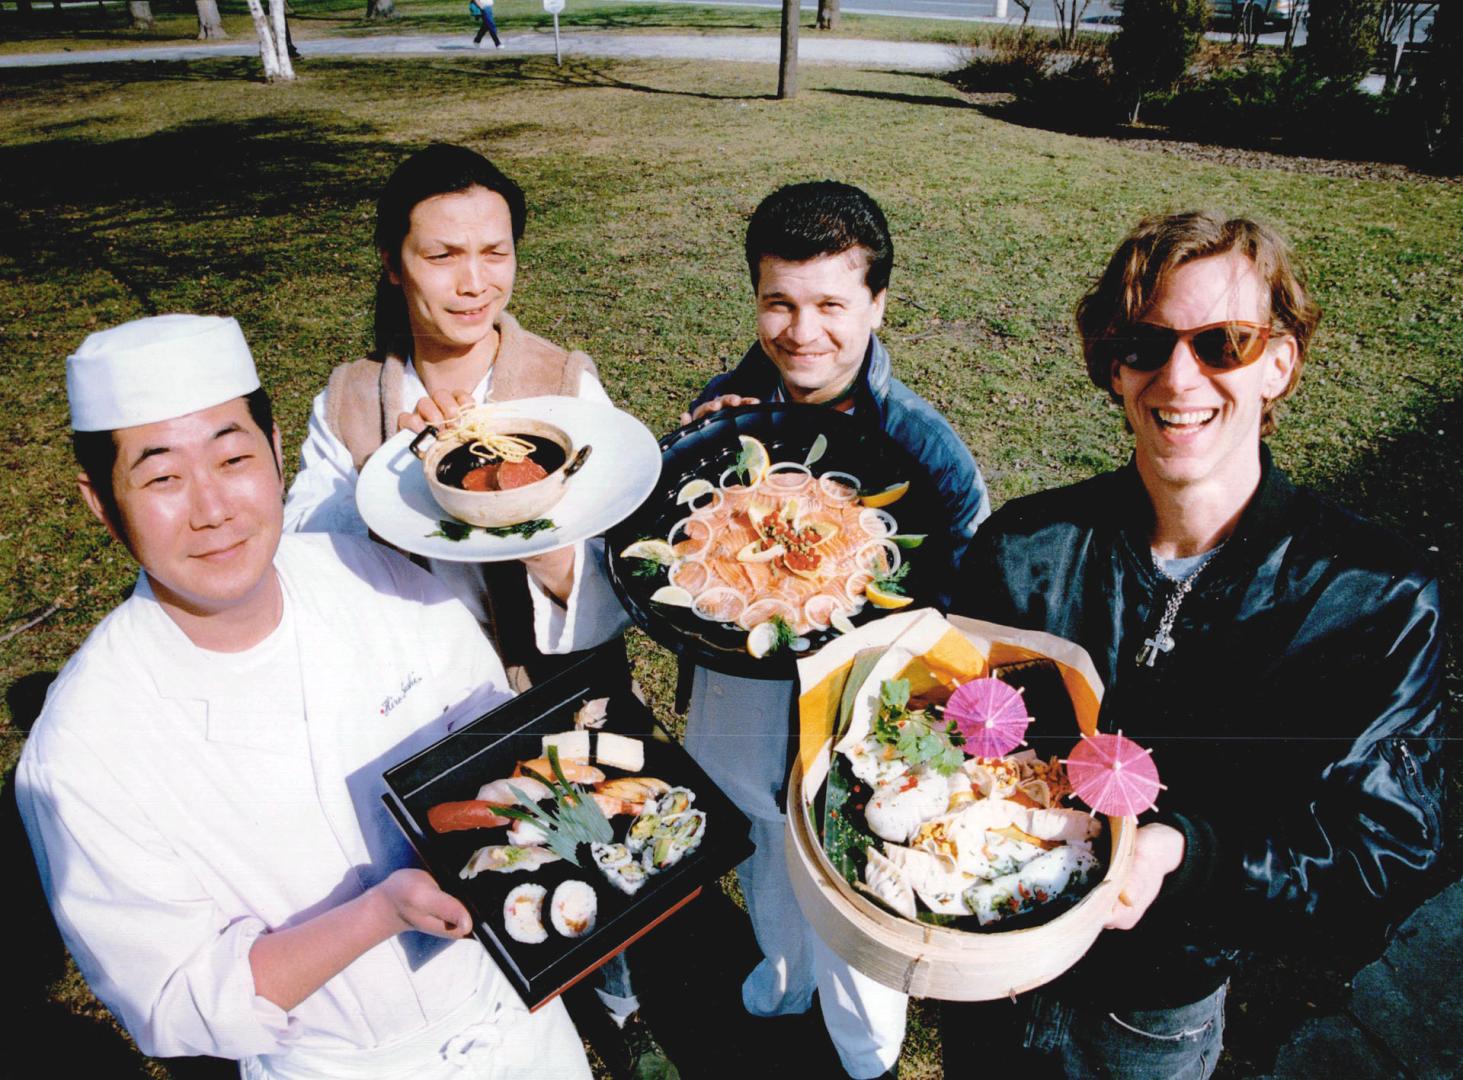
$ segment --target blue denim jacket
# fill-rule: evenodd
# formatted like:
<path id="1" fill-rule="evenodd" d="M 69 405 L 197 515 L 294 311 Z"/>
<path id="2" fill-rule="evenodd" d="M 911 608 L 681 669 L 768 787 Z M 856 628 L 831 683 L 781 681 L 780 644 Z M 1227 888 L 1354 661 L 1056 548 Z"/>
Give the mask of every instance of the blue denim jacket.
<path id="1" fill-rule="evenodd" d="M 872 335 L 854 392 L 854 416 L 873 418 L 881 429 L 927 467 L 946 505 L 954 560 L 958 565 L 978 526 L 991 512 L 986 485 L 974 457 L 947 420 L 929 403 L 892 375 L 890 356 L 876 335 Z M 779 396 L 782 384 L 778 370 L 755 343 L 735 368 L 710 380 L 691 407 L 729 393 L 771 402 Z"/>

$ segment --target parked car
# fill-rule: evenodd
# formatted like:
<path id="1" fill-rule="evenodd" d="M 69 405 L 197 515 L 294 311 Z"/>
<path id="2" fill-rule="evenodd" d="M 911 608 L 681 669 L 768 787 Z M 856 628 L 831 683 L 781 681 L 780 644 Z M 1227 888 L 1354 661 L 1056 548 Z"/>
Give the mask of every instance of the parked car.
<path id="1" fill-rule="evenodd" d="M 1304 0 L 1211 0 L 1215 25 L 1235 25 L 1249 37 L 1269 29 L 1283 28 L 1289 25 L 1291 20 L 1305 5 Z"/>

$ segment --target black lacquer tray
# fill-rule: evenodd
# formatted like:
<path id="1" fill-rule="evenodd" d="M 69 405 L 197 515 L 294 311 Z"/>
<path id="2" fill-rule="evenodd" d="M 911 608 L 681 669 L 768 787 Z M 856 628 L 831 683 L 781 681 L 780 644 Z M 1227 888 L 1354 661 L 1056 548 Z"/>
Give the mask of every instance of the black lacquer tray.
<path id="1" fill-rule="evenodd" d="M 422 860 L 444 890 L 461 899 L 474 918 L 474 932 L 530 1008 L 540 1007 L 611 958 L 752 853 L 749 822 L 625 686 L 623 667 L 596 653 L 490 712 L 382 774 L 388 790 L 382 798 Z M 437 834 L 428 824 L 427 811 L 437 803 L 473 799 L 482 783 L 510 775 L 517 761 L 540 757 L 542 735 L 574 729 L 574 714 L 585 701 L 610 696 L 605 731 L 637 738 L 645 745 L 645 774 L 691 789 L 696 795 L 695 807 L 707 812 L 706 832 L 700 846 L 672 868 L 654 875 L 633 896 L 614 889 L 580 847 L 581 868 L 560 860 L 531 872 L 483 873 L 467 881 L 458 876 L 474 850 L 485 845 L 506 843 L 506 827 Z M 595 929 L 579 939 L 562 937 L 550 925 L 546 902 L 544 916 L 549 938 L 540 944 L 521 944 L 504 932 L 503 901 L 515 886 L 529 882 L 546 887 L 550 899 L 557 884 L 573 877 L 594 886 L 599 909 Z M 622 840 L 630 818 L 612 818 L 617 840 Z M 610 777 L 630 774 L 601 766 Z"/>

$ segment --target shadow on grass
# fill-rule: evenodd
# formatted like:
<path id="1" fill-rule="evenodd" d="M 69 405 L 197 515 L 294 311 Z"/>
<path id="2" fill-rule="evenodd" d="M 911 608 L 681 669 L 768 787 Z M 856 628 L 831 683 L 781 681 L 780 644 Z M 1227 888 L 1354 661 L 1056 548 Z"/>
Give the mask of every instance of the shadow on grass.
<path id="1" fill-rule="evenodd" d="M 744 101 L 773 100 L 774 94 L 740 94 L 666 88 L 620 78 L 614 73 L 635 59 L 568 57 L 560 67 L 549 56 L 527 56 L 495 59 L 481 67 L 466 65 L 454 60 L 424 61 L 416 58 L 393 74 L 393 85 L 402 96 L 409 97 L 418 90 L 423 95 L 440 93 L 445 81 L 461 82 L 464 92 L 480 93 L 490 88 L 536 85 L 565 89 L 617 89 L 637 93 L 715 101 Z M 339 70 L 342 92 L 357 82 L 356 67 L 374 62 L 346 63 L 335 61 L 328 67 L 319 68 L 311 74 L 324 80 L 332 77 L 331 67 Z M 469 53 L 477 52 L 469 43 L 463 47 Z"/>
<path id="2" fill-rule="evenodd" d="M 231 123 L 201 122 L 183 124 L 141 137 L 122 139 L 46 138 L 0 148 L 0 176 L 7 178 L 0 194 L 0 211 L 8 219 L 0 247 L 30 274 L 66 276 L 97 269 L 112 275 L 148 313 L 156 310 L 149 296 L 153 281 L 215 275 L 243 278 L 258 274 L 301 230 L 307 207 L 347 208 L 373 199 L 382 181 L 413 147 L 374 137 L 367 126 L 316 125 L 297 115 L 287 118 L 262 117 Z M 277 221 L 279 243 L 253 251 L 236 243 L 238 221 L 257 225 L 258 219 Z"/>
<path id="3" fill-rule="evenodd" d="M 849 89 L 845 88 L 826 87 L 819 88 L 814 92 L 834 95 L 884 101 L 901 104 L 938 107 L 966 110 L 979 107 L 974 103 L 958 97 L 910 94 L 905 93 Z M 905 71 L 896 74 L 907 75 Z"/>

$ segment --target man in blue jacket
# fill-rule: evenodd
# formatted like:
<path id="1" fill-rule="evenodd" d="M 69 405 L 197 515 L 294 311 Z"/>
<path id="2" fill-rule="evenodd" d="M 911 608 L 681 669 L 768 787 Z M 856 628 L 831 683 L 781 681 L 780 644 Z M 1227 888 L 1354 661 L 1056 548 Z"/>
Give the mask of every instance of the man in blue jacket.
<path id="1" fill-rule="evenodd" d="M 787 186 L 767 197 L 753 214 L 746 236 L 746 256 L 756 299 L 758 339 L 734 369 L 712 380 L 682 418 L 686 423 L 724 407 L 780 400 L 846 411 L 887 433 L 927 469 L 943 502 L 956 564 L 990 508 L 977 462 L 948 422 L 930 405 L 892 375 L 889 355 L 875 333 L 882 320 L 894 254 L 886 222 L 877 204 L 858 188 L 828 181 Z M 744 1006 L 756 1016 L 806 1012 L 817 988 L 824 1018 L 845 1070 L 854 1078 L 872 1078 L 890 1073 L 896 1065 L 905 1028 L 906 996 L 874 982 L 845 964 L 820 942 L 797 908 L 785 866 L 782 792 L 788 768 L 788 719 L 796 690 L 794 681 L 741 679 L 697 667 L 693 679 L 685 747 L 753 820 L 754 854 L 738 871 L 763 959 L 742 985 Z"/>

